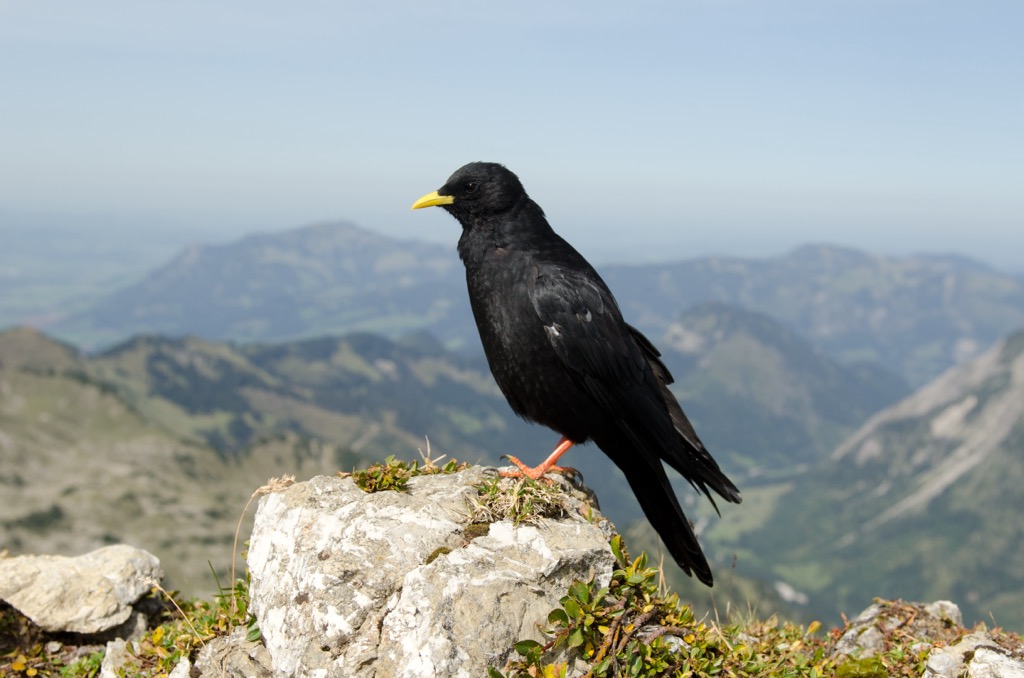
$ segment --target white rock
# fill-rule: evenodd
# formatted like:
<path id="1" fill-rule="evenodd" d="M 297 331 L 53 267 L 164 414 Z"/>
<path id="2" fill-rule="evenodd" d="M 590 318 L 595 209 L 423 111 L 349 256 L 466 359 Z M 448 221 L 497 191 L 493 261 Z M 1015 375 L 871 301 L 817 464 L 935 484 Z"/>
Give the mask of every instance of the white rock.
<path id="1" fill-rule="evenodd" d="M 125 545 L 111 545 L 77 557 L 41 555 L 0 559 L 0 597 L 46 631 L 64 631 L 90 634 L 105 631 L 125 622 L 131 616 L 133 603 L 150 591 L 154 582 L 159 582 L 163 576 L 159 560 L 144 550 Z"/>
<path id="2" fill-rule="evenodd" d="M 192 667 L 191 663 L 187 657 L 183 657 L 175 666 L 173 670 L 168 674 L 168 678 L 190 678 L 190 672 Z"/>
<path id="3" fill-rule="evenodd" d="M 966 675 L 970 678 L 1024 678 L 1024 663 L 1020 660 L 1006 655 L 1004 650 L 998 645 L 986 631 L 977 631 L 963 637 L 956 645 L 933 649 L 927 660 L 923 678 L 959 678 Z"/>
<path id="4" fill-rule="evenodd" d="M 124 639 L 116 639 L 107 643 L 103 659 L 100 667 L 99 678 L 119 678 L 118 672 L 128 661 L 127 645 Z"/>
<path id="5" fill-rule="evenodd" d="M 218 637 L 206 643 L 199 652 L 194 664 L 197 675 L 213 678 L 270 678 L 272 674 L 270 656 L 262 643 L 246 640 L 247 629 L 241 628 L 229 635 Z"/>
<path id="6" fill-rule="evenodd" d="M 573 581 L 594 577 L 607 584 L 614 564 L 606 533 L 577 514 L 558 520 L 542 520 L 535 526 L 494 523 L 487 534 L 468 540 L 464 533 L 470 522 L 469 500 L 478 493 L 474 485 L 484 480 L 483 470 L 476 468 L 453 475 L 423 476 L 411 480 L 408 492 L 363 493 L 350 479 L 318 477 L 262 499 L 258 510 L 248 556 L 251 579 L 251 610 L 256 614 L 275 674 L 303 676 L 482 676 L 488 665 L 502 666 L 517 640 L 540 637 L 537 629 Z"/>
<path id="7" fill-rule="evenodd" d="M 988 648 L 980 648 L 975 653 L 968 666 L 967 673 L 968 678 L 1024 678 L 1024 662 L 1018 659 L 1012 658 Z"/>
<path id="8" fill-rule="evenodd" d="M 961 610 L 956 604 L 950 601 L 942 600 L 925 605 L 923 609 L 926 613 L 935 618 L 946 621 L 952 625 L 958 627 L 963 625 L 963 619 Z"/>

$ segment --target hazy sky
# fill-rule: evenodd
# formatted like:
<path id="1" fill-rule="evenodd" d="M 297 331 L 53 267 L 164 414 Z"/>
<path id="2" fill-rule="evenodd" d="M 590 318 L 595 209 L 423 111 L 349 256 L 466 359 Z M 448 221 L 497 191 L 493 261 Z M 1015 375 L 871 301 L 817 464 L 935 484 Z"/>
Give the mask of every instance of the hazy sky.
<path id="1" fill-rule="evenodd" d="M 361 2 L 0 0 L 0 215 L 10 223 L 40 214 L 93 228 L 109 220 L 216 241 L 247 231 L 292 227 L 317 220 L 347 218 L 383 233 L 455 241 L 459 227 L 441 211 L 411 212 L 408 206 L 468 160 L 501 161 L 517 172 L 559 231 L 596 259 L 674 259 L 712 252 L 744 254 L 776 253 L 809 240 L 850 245 L 878 252 L 958 251 L 1024 271 L 1024 3 L 1019 0 L 678 0 L 663 3 L 587 2 Z"/>

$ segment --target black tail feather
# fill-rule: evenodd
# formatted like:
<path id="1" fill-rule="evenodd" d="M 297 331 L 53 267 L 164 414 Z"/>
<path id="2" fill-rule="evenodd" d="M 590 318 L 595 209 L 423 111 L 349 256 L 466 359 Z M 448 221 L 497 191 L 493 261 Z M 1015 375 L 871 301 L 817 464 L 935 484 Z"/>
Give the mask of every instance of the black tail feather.
<path id="1" fill-rule="evenodd" d="M 644 462 L 645 455 L 629 450 L 628 446 L 607 446 L 595 440 L 599 446 L 616 464 L 623 472 L 645 515 L 678 565 L 689 575 L 694 576 L 709 587 L 713 585 L 712 572 L 691 525 L 679 504 L 666 472 L 660 462 L 655 461 L 653 465 Z"/>
<path id="2" fill-rule="evenodd" d="M 638 442 L 646 437 L 648 445 L 655 447 L 661 451 L 660 457 L 709 499 L 718 513 L 718 507 L 710 491 L 713 490 L 728 502 L 740 504 L 741 498 L 739 490 L 721 470 L 701 441 L 677 400 L 668 387 L 673 381 L 671 374 L 660 358 L 660 353 L 642 333 L 630 326 L 630 331 L 642 350 L 656 381 L 657 388 L 644 394 L 649 400 L 648 406 L 654 409 L 662 407 L 667 409 L 671 423 L 670 427 L 667 421 L 647 419 L 648 427 L 644 430 L 635 430 L 630 433 Z"/>

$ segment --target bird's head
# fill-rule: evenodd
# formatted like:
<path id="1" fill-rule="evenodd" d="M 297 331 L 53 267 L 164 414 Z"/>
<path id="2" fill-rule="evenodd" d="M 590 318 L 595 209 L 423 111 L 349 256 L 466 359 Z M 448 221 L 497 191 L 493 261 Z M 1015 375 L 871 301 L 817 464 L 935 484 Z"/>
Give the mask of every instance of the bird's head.
<path id="1" fill-rule="evenodd" d="M 500 164 L 485 162 L 473 162 L 462 167 L 452 174 L 444 185 L 436 191 L 423 196 L 412 205 L 412 210 L 432 206 L 440 206 L 464 223 L 480 218 L 485 218 L 502 214 L 513 208 L 520 200 L 526 197 L 523 186 L 516 175 Z"/>

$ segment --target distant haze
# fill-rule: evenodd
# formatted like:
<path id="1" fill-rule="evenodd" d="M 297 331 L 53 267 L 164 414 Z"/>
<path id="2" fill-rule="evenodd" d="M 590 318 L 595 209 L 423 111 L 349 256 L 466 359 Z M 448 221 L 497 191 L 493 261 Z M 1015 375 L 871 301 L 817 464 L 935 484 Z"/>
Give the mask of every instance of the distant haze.
<path id="1" fill-rule="evenodd" d="M 611 223 L 607 215 L 597 219 L 557 220 L 548 209 L 553 226 L 598 266 L 613 264 L 659 263 L 703 256 L 723 255 L 761 258 L 786 253 L 811 242 L 848 246 L 882 255 L 899 256 L 923 254 L 964 256 L 1006 272 L 1024 275 L 1024 241 L 1015 232 L 1002 237 L 977 237 L 968 230 L 950 229 L 935 233 L 881 227 L 814 229 L 793 224 L 744 228 L 717 226 L 712 222 L 692 228 L 670 222 L 647 221 L 642 228 Z M 249 234 L 275 232 L 314 222 L 278 224 L 276 220 L 235 214 L 99 213 L 70 214 L 0 211 L 0 228 L 6 237 L 16 235 L 23 244 L 33 240 L 40 251 L 52 246 L 55 238 L 64 238 L 69 246 L 75 242 L 88 243 L 81 254 L 100 249 L 132 259 L 138 272 L 163 263 L 187 245 L 225 243 Z M 349 219 L 347 215 L 315 221 L 353 221 L 390 236 L 447 244 L 454 250 L 459 234 L 459 224 L 440 212 L 415 228 L 387 226 Z M 0 263 L 9 258 L 0 253 Z"/>
<path id="2" fill-rule="evenodd" d="M 1024 5 L 1014 0 L 848 0 L 712 1 L 483 4 L 467 12 L 464 3 L 277 3 L 266 0 L 83 3 L 0 1 L 0 228 L 56 222 L 111 238 L 110 221 L 185 241 L 223 241 L 247 232 L 277 230 L 322 220 L 348 219 L 389 235 L 454 242 L 458 227 L 440 211 L 414 215 L 408 205 L 470 159 L 501 161 L 515 171 L 563 234 L 598 261 L 668 260 L 711 254 L 772 255 L 810 241 L 842 244 L 880 253 L 959 252 L 1014 270 L 1024 270 L 1024 53 Z"/>

